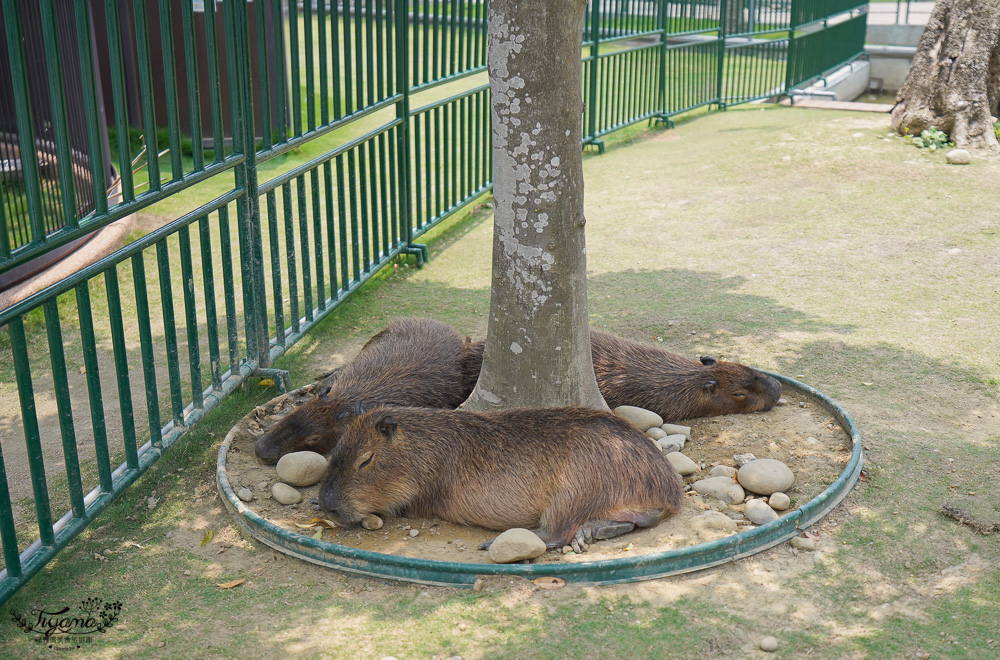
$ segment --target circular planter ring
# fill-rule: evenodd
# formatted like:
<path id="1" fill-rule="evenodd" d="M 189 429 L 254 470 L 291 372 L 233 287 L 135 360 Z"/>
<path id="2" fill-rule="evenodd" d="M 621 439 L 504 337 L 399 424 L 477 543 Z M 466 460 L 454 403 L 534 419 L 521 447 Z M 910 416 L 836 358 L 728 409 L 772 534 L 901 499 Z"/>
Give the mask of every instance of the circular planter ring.
<path id="1" fill-rule="evenodd" d="M 726 538 L 682 548 L 634 557 L 588 562 L 532 564 L 494 564 L 450 562 L 398 556 L 358 549 L 316 539 L 289 531 L 259 516 L 237 497 L 228 480 L 225 467 L 227 454 L 234 436 L 235 426 L 225 438 L 219 452 L 217 466 L 217 480 L 222 499 L 241 527 L 263 543 L 286 554 L 317 564 L 360 575 L 442 586 L 469 587 L 481 576 L 559 577 L 569 582 L 594 585 L 640 581 L 699 570 L 746 557 L 788 540 L 826 515 L 846 496 L 858 479 L 862 466 L 862 451 L 860 435 L 850 415 L 837 403 L 817 390 L 793 379 L 769 372 L 763 372 L 816 399 L 851 436 L 852 449 L 850 461 L 837 479 L 821 493 L 794 511 L 758 527 Z"/>

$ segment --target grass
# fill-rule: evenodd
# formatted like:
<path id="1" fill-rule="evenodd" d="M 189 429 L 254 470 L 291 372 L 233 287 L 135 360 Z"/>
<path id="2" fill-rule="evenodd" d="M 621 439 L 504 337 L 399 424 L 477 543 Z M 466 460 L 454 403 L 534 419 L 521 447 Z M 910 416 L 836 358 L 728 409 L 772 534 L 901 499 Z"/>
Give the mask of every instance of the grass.
<path id="1" fill-rule="evenodd" d="M 522 582 L 491 581 L 481 593 L 356 579 L 286 558 L 238 534 L 214 493 L 215 457 L 222 435 L 249 409 L 275 393 L 266 387 L 228 399 L 7 604 L 18 612 L 98 596 L 123 602 L 122 623 L 83 650 L 64 650 L 65 657 L 426 657 L 459 654 L 467 658 L 518 657 L 764 657 L 755 644 L 766 634 L 780 639 L 774 657 L 992 657 L 1000 640 L 1000 552 L 995 541 L 939 514 L 941 502 L 992 497 L 989 486 L 1000 474 L 1000 356 L 994 339 L 1000 331 L 991 307 L 1000 232 L 989 191 L 1000 161 L 988 156 L 960 169 L 887 136 L 884 116 L 794 109 L 736 110 L 679 121 L 675 131 L 651 131 L 635 126 L 608 137 L 606 155 L 586 158 L 590 314 L 595 325 L 646 341 L 662 335 L 665 345 L 682 353 L 723 355 L 797 377 L 835 397 L 856 418 L 866 449 L 866 476 L 840 507 L 817 525 L 819 552 L 794 554 L 785 546 L 709 571 L 633 585 L 538 592 Z M 432 261 L 425 269 L 394 268 L 343 306 L 279 361 L 299 386 L 346 357 L 393 316 L 432 315 L 474 336 L 484 336 L 489 299 L 491 226 L 488 209 L 453 219 L 429 233 Z M 8 622 L 0 641 L 0 656 L 34 657 L 48 651 Z M 237 577 L 248 581 L 231 591 L 214 586 Z M 216 539 L 201 547 L 206 528 Z"/>

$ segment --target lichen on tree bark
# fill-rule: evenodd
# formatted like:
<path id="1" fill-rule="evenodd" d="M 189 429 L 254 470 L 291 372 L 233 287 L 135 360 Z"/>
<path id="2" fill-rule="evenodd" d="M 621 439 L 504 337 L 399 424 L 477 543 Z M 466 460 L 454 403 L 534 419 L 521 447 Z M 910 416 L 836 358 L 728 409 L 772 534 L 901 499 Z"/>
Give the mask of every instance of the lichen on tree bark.
<path id="1" fill-rule="evenodd" d="M 997 115 L 1000 98 L 1000 0 L 938 0 L 920 39 L 910 72 L 897 96 L 897 103 L 892 113 L 892 129 L 903 134 L 918 134 L 925 129 L 934 128 L 946 132 L 959 147 L 999 151 L 1000 147 L 994 133 L 992 117 Z"/>
<path id="2" fill-rule="evenodd" d="M 530 406 L 583 405 L 606 408 L 595 381 L 591 357 L 586 292 L 586 251 L 584 233 L 581 115 L 582 107 L 579 57 L 586 1 L 580 0 L 524 3 L 513 0 L 493 0 L 489 6 L 488 61 L 492 99 L 495 210 L 490 317 L 483 367 L 477 387 L 464 407 L 476 410 Z"/>

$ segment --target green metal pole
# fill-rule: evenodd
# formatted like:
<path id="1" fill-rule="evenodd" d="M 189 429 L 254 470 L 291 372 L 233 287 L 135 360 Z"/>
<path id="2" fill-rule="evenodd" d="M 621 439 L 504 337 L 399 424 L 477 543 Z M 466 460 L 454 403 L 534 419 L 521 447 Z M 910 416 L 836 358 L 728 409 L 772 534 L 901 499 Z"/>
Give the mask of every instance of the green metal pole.
<path id="1" fill-rule="evenodd" d="M 719 38 L 717 56 L 717 91 L 716 96 L 719 109 L 723 111 L 726 107 L 724 96 L 724 71 L 726 52 L 726 33 L 727 11 L 727 0 L 719 0 L 719 26 L 718 30 Z"/>

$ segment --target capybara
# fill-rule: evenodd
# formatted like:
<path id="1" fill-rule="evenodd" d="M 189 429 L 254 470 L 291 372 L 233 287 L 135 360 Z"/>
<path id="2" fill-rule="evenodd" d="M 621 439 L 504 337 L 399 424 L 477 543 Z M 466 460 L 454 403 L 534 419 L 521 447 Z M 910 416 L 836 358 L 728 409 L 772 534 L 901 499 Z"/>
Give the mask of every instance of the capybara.
<path id="1" fill-rule="evenodd" d="M 455 408 L 466 400 L 475 384 L 463 371 L 464 356 L 469 344 L 450 326 L 428 319 L 407 318 L 395 321 L 369 340 L 355 359 L 340 370 L 336 379 L 315 398 L 293 411 L 257 440 L 254 453 L 263 461 L 273 464 L 283 455 L 293 451 L 310 450 L 325 454 L 333 447 L 359 406 L 393 405 L 441 408 Z"/>
<path id="2" fill-rule="evenodd" d="M 598 388 L 611 409 L 623 405 L 637 406 L 658 413 L 666 422 L 702 417 L 767 410 L 776 404 L 782 392 L 781 384 L 775 379 L 752 368 L 738 363 L 718 361 L 710 357 L 694 360 L 651 345 L 625 339 L 609 333 L 591 329 L 592 356 Z M 481 369 L 485 342 L 477 342 L 467 347 L 463 361 L 463 370 L 467 373 Z"/>
<path id="3" fill-rule="evenodd" d="M 678 510 L 683 488 L 676 471 L 644 433 L 608 412 L 579 407 L 543 409 L 516 409 L 479 413 L 467 411 L 385 407 L 373 409 L 354 419 L 331 453 L 328 474 L 320 489 L 319 504 L 339 525 L 353 526 L 372 513 L 432 517 L 499 530 L 521 527 L 533 529 L 550 548 L 570 544 L 581 553 L 593 539 L 610 537 L 656 523 Z"/>

